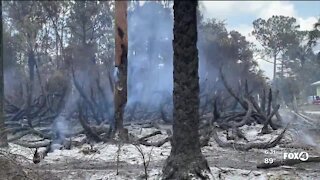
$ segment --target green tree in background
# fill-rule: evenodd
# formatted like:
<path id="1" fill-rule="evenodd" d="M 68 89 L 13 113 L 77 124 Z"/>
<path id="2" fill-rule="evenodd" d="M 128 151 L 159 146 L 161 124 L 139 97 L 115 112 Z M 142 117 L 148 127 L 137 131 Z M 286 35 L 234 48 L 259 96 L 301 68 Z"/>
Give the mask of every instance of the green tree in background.
<path id="1" fill-rule="evenodd" d="M 254 29 L 252 33 L 260 43 L 263 48 L 263 54 L 273 59 L 273 66 L 274 64 L 273 73 L 273 85 L 275 85 L 276 76 L 277 62 L 278 58 L 282 62 L 281 55 L 286 51 L 287 51 L 290 46 L 297 41 L 297 34 L 299 26 L 296 23 L 296 19 L 292 17 L 280 16 L 273 16 L 267 20 L 259 18 L 253 22 L 253 27 Z"/>

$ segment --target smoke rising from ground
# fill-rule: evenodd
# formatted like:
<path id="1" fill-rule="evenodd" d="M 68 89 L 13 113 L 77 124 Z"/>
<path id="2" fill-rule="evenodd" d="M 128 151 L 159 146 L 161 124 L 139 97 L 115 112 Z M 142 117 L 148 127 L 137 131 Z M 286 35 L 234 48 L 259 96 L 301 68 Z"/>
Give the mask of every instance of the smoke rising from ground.
<path id="1" fill-rule="evenodd" d="M 316 127 L 315 122 L 309 121 L 302 117 L 297 115 L 296 113 L 287 109 L 282 109 L 284 110 L 280 110 L 281 115 L 283 118 L 283 124 L 286 125 L 286 124 L 290 124 L 290 130 L 294 133 L 296 142 L 293 143 L 299 143 L 312 146 L 317 148 L 320 149 L 320 146 L 316 141 L 311 135 L 310 129 L 312 129 Z"/>
<path id="2" fill-rule="evenodd" d="M 173 81 L 173 50 L 172 46 L 173 34 L 173 13 L 172 8 L 164 8 L 161 4 L 154 2 L 146 2 L 141 6 L 128 14 L 128 41 L 129 45 L 128 62 L 128 100 L 127 107 L 131 107 L 135 103 L 139 103 L 151 109 L 159 107 L 160 104 L 168 98 L 172 101 Z M 206 67 L 205 60 L 203 57 L 201 49 L 199 52 L 199 69 L 200 83 L 209 75 L 205 72 L 211 67 Z M 216 75 L 216 71 L 212 68 L 210 75 Z M 202 47 L 201 46 L 198 42 L 198 47 Z"/>
<path id="3" fill-rule="evenodd" d="M 173 64 L 172 60 L 173 54 L 172 46 L 173 32 L 173 21 L 172 10 L 163 8 L 159 3 L 151 2 L 147 2 L 138 9 L 128 14 L 128 41 L 129 45 L 128 60 L 128 100 L 127 107 L 137 102 L 146 107 L 154 108 L 158 107 L 162 100 L 172 95 L 173 83 Z"/>

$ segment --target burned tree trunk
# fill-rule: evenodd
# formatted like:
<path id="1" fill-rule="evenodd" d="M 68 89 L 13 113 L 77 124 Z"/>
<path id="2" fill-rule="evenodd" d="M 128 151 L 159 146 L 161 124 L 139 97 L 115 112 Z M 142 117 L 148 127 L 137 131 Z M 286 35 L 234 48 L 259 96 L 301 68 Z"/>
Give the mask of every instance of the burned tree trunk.
<path id="1" fill-rule="evenodd" d="M 28 59 L 29 77 L 29 81 L 27 85 L 27 107 L 28 107 L 26 115 L 27 115 L 28 123 L 31 128 L 32 126 L 30 114 L 31 112 L 31 106 L 33 99 L 34 82 L 34 78 L 35 58 L 34 50 L 32 49 L 30 49 L 28 53 Z"/>
<path id="2" fill-rule="evenodd" d="M 1 35 L 0 48 L 0 72 L 1 70 L 0 75 L 0 147 L 8 146 L 7 139 L 7 135 L 5 129 L 5 122 L 3 109 L 4 95 L 4 84 L 3 67 L 3 38 Z M 3 26 L 2 25 L 2 12 L 0 15 L 1 24 L 0 22 L 0 34 L 2 35 Z M 2 2 L 0 2 L 0 9 L 2 9 Z"/>
<path id="3" fill-rule="evenodd" d="M 197 18 L 196 14 L 197 10 L 197 1 L 174 1 L 174 38 L 173 42 L 174 56 L 174 71 L 173 76 L 174 80 L 173 101 L 174 105 L 173 116 L 173 134 L 171 143 L 172 145 L 171 153 L 167 160 L 163 170 L 163 179 L 190 179 L 193 177 L 199 177 L 203 179 L 209 179 L 205 172 L 210 172 L 207 161 L 202 154 L 200 147 L 199 134 L 198 130 L 199 126 L 199 85 L 198 66 L 197 33 Z"/>
<path id="4" fill-rule="evenodd" d="M 115 64 L 117 71 L 117 78 L 115 83 L 114 98 L 115 111 L 114 120 L 115 120 L 114 127 L 114 132 L 119 133 L 119 137 L 122 139 L 127 139 L 127 135 L 124 130 L 123 123 L 123 119 L 124 111 L 127 100 L 127 63 L 128 65 L 127 56 L 128 47 L 127 26 L 127 1 L 115 1 L 115 26 L 116 30 L 115 39 Z"/>

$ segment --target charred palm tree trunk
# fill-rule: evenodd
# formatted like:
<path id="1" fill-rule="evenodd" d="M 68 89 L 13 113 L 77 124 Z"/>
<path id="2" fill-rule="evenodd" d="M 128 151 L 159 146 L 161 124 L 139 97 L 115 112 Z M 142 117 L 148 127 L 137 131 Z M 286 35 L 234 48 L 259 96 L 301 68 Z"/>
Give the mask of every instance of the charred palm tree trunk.
<path id="1" fill-rule="evenodd" d="M 174 81 L 173 100 L 174 105 L 173 118 L 174 119 L 173 126 L 172 148 L 170 156 L 169 156 L 163 169 L 163 179 L 190 179 L 194 176 L 204 179 L 208 178 L 205 172 L 210 172 L 207 162 L 202 153 L 200 147 L 198 127 L 199 129 L 199 87 L 198 64 L 197 35 L 197 18 L 196 14 L 197 8 L 197 1 L 174 1 L 174 38 L 173 42 L 174 56 L 174 70 L 173 77 Z"/>
<path id="2" fill-rule="evenodd" d="M 2 34 L 3 29 L 2 22 L 2 13 L 1 11 L 0 18 L 1 21 L 0 26 L 0 33 L 1 35 L 0 40 L 1 38 L 0 45 L 0 147 L 3 147 L 8 146 L 7 139 L 7 135 L 5 132 L 5 122 L 3 109 L 4 93 L 4 84 L 3 67 L 3 38 Z M 0 9 L 2 9 L 2 2 L 0 2 Z"/>

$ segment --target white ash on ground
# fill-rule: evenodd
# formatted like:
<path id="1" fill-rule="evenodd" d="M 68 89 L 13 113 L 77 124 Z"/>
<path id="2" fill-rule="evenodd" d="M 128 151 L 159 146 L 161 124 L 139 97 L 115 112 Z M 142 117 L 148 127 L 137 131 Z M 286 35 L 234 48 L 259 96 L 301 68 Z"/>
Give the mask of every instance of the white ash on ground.
<path id="1" fill-rule="evenodd" d="M 38 164 L 31 166 L 38 171 L 49 170 L 62 179 L 111 180 L 115 180 L 119 179 L 123 180 L 142 179 L 143 175 L 143 161 L 141 155 L 136 147 L 131 144 L 123 144 L 120 146 L 119 163 L 119 174 L 116 176 L 117 162 L 117 157 L 119 150 L 119 144 L 103 143 L 90 144 L 85 144 L 71 148 L 71 150 L 61 150 L 57 149 L 50 153 Z M 303 149 L 290 149 L 277 146 L 271 149 L 273 153 L 268 155 L 264 149 L 254 149 L 243 152 L 235 149 L 219 147 L 212 137 L 208 145 L 202 148 L 202 152 L 208 161 L 214 179 L 296 179 L 315 179 L 315 177 L 320 176 L 320 172 L 315 170 L 316 167 L 302 166 L 286 168 L 284 167 L 267 170 L 260 170 L 256 168 L 256 165 L 263 162 L 264 158 L 270 158 L 279 159 L 283 158 L 283 152 L 298 151 Z M 171 150 L 171 144 L 168 142 L 160 147 L 149 147 L 140 145 L 146 157 L 150 156 L 149 179 L 155 180 L 160 179 L 162 167 Z M 263 126 L 257 125 L 255 126 L 243 126 L 241 129 L 250 142 L 268 142 L 273 140 L 281 133 L 281 129 L 274 131 L 270 134 L 262 135 L 257 135 Z M 26 157 L 30 164 L 32 163 L 32 157 L 35 149 L 25 148 L 21 146 L 10 143 L 9 147 L 6 151 Z M 139 138 L 159 130 L 155 128 L 142 128 L 131 126 L 128 131 Z M 163 139 L 168 136 L 164 129 L 161 134 L 152 137 L 148 140 L 155 142 Z M 281 143 L 286 143 L 294 141 L 292 133 L 287 131 Z M 83 134 L 70 139 L 73 141 L 81 142 L 87 137 Z M 217 133 L 221 139 L 227 142 L 226 135 L 222 130 Z M 84 154 L 82 149 L 89 149 L 91 148 L 95 149 L 94 153 Z M 307 152 L 314 155 L 319 155 L 318 151 L 311 150 Z M 240 140 L 236 143 L 246 143 L 246 141 Z"/>

